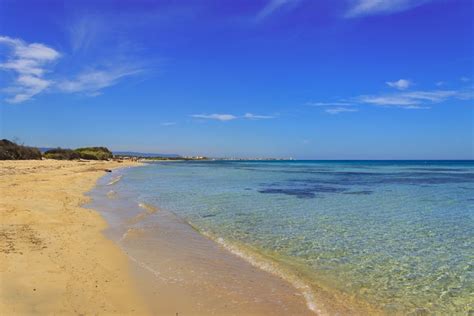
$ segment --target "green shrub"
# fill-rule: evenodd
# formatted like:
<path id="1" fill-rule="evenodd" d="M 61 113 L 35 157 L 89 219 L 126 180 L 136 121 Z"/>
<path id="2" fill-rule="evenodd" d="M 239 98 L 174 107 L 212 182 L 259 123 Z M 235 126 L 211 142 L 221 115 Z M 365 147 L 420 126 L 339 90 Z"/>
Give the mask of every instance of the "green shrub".
<path id="1" fill-rule="evenodd" d="M 62 160 L 66 160 L 81 159 L 80 154 L 70 149 L 69 149 L 55 148 L 57 149 L 52 149 L 47 151 L 44 153 L 44 157 L 50 159 Z"/>
<path id="2" fill-rule="evenodd" d="M 79 148 L 74 151 L 78 153 L 82 159 L 95 160 L 107 160 L 113 158 L 113 156 L 112 152 L 107 149 L 106 147 L 86 147 L 82 148 Z"/>
<path id="3" fill-rule="evenodd" d="M 40 150 L 36 148 L 20 145 L 5 139 L 0 140 L 0 160 L 27 160 L 29 159 L 40 160 L 42 159 Z"/>
<path id="4" fill-rule="evenodd" d="M 105 147 L 86 147 L 84 148 L 79 148 L 75 150 L 59 148 L 47 150 L 43 155 L 43 157 L 50 159 L 63 160 L 85 159 L 88 160 L 107 160 L 113 158 L 112 152 Z M 32 147 L 22 146 L 8 140 L 4 139 L 0 141 L 0 160 L 39 159 L 43 159 L 39 149 Z"/>

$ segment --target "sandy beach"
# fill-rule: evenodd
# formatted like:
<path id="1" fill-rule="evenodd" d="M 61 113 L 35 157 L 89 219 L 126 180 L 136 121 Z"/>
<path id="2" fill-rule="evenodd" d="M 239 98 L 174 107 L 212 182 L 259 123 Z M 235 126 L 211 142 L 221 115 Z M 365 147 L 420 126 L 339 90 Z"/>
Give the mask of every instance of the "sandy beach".
<path id="1" fill-rule="evenodd" d="M 83 194 L 93 187 L 99 177 L 105 174 L 104 169 L 112 169 L 132 163 L 101 162 L 44 161 L 0 161 L 0 211 L 1 215 L 0 238 L 0 313 L 4 315 L 51 314 L 129 314 L 143 315 L 149 313 L 140 298 L 129 273 L 129 263 L 127 258 L 115 244 L 103 236 L 102 232 L 106 227 L 106 223 L 97 212 L 80 207 L 87 199 Z"/>
<path id="2" fill-rule="evenodd" d="M 100 177 L 106 174 L 105 170 L 134 165 L 138 163 L 96 162 L 79 162 L 45 160 L 41 161 L 0 161 L 1 193 L 0 208 L 2 216 L 0 230 L 0 312 L 10 315 L 41 314 L 144 314 L 189 315 L 262 315 L 313 314 L 306 306 L 304 298 L 299 291 L 286 282 L 249 264 L 196 232 L 181 222 L 164 215 L 159 228 L 160 234 L 154 236 L 152 245 L 144 238 L 127 240 L 130 251 L 125 252 L 103 234 L 108 225 L 97 211 L 82 206 L 91 199 L 83 195 L 92 189 Z M 160 271 L 151 271 L 135 260 L 133 256 L 141 251 L 154 252 L 155 265 Z"/>

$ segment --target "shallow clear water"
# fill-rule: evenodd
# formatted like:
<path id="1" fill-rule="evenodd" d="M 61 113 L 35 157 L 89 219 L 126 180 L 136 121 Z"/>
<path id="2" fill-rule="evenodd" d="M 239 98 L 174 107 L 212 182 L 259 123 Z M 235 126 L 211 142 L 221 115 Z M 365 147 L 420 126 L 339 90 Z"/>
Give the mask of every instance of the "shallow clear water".
<path id="1" fill-rule="evenodd" d="M 114 190 L 136 196 L 139 201 L 152 204 L 173 212 L 188 221 L 199 230 L 234 244 L 243 245 L 264 254 L 294 270 L 310 285 L 322 285 L 325 289 L 348 295 L 389 313 L 409 313 L 466 314 L 473 310 L 474 272 L 473 266 L 474 252 L 474 162 L 424 162 L 420 161 L 388 162 L 354 161 L 339 162 L 323 161 L 278 161 L 268 162 L 216 161 L 212 162 L 171 162 L 155 163 L 127 170 L 122 180 L 114 185 Z"/>

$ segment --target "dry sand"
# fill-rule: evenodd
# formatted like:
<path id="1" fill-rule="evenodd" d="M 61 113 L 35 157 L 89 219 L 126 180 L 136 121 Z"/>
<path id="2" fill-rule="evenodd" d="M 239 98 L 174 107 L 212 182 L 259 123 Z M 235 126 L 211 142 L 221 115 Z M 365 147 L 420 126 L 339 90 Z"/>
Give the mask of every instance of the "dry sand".
<path id="1" fill-rule="evenodd" d="M 81 207 L 87 199 L 83 194 L 92 188 L 100 176 L 104 175 L 104 168 L 111 169 L 134 163 L 100 162 L 44 161 L 0 161 L 0 315 L 47 314 L 51 315 L 68 314 L 147 314 L 148 310 L 137 293 L 134 281 L 130 278 L 128 258 L 114 243 L 103 236 L 102 231 L 107 225 L 98 213 Z"/>

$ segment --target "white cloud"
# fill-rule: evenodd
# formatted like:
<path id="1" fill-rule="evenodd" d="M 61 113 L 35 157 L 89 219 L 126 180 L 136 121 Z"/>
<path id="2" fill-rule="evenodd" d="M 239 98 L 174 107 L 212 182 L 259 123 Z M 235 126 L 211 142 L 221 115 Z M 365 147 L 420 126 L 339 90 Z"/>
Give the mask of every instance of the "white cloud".
<path id="1" fill-rule="evenodd" d="M 17 52 L 16 52 L 19 57 L 25 59 L 35 60 L 40 61 L 52 61 L 58 58 L 61 55 L 57 51 L 42 44 L 37 43 L 33 43 L 28 45 L 20 45 L 16 47 Z"/>
<path id="2" fill-rule="evenodd" d="M 395 106 L 406 106 L 418 104 L 420 100 L 417 100 L 399 95 L 369 95 L 357 97 L 358 102 L 363 103 L 374 105 Z"/>
<path id="3" fill-rule="evenodd" d="M 237 119 L 239 117 L 229 114 L 193 114 L 195 115 L 191 115 L 191 117 L 196 118 L 202 119 L 206 119 L 222 121 L 228 121 Z"/>
<path id="4" fill-rule="evenodd" d="M 431 109 L 431 107 L 427 106 L 411 105 L 406 106 L 402 107 L 405 109 L 410 109 L 408 110 L 413 109 L 417 110 L 422 109 Z"/>
<path id="5" fill-rule="evenodd" d="M 431 0 L 352 0 L 353 5 L 349 9 L 346 13 L 346 17 L 356 17 L 372 15 L 383 14 L 388 14 L 402 11 L 410 9 L 418 6 Z"/>
<path id="6" fill-rule="evenodd" d="M 470 80 L 470 78 L 465 76 L 464 76 L 459 79 L 463 82 L 469 82 Z"/>
<path id="7" fill-rule="evenodd" d="M 28 59 L 11 59 L 0 65 L 1 68 L 15 71 L 16 72 L 23 74 L 29 74 L 37 76 L 41 76 L 45 72 L 45 68 L 44 70 L 41 65 L 39 65 L 37 61 Z"/>
<path id="8" fill-rule="evenodd" d="M 124 67 L 109 67 L 105 69 L 93 69 L 87 70 L 81 73 L 72 80 L 68 79 L 58 82 L 57 86 L 60 91 L 71 93 L 76 93 L 80 92 L 85 93 L 90 96 L 95 96 L 100 94 L 102 89 L 103 89 L 116 84 L 122 78 L 134 75 L 142 71 L 139 69 Z"/>
<path id="9" fill-rule="evenodd" d="M 334 106 L 350 106 L 353 104 L 349 102 L 344 102 L 340 101 L 342 102 L 309 102 L 305 105 L 317 107 Z"/>
<path id="10" fill-rule="evenodd" d="M 242 116 L 240 116 L 229 114 L 197 114 L 191 115 L 191 117 L 201 119 L 217 120 L 222 121 L 228 121 L 240 119 L 254 120 L 271 119 L 275 118 L 275 116 L 265 115 L 258 115 L 250 113 L 246 113 Z"/>
<path id="11" fill-rule="evenodd" d="M 75 76 L 69 75 L 61 78 L 56 74 L 52 72 L 52 66 L 62 56 L 59 52 L 52 48 L 40 43 L 28 43 L 20 39 L 16 39 L 5 36 L 0 36 L 0 48 L 6 48 L 6 54 L 0 56 L 0 70 L 7 71 L 13 74 L 13 81 L 9 86 L 1 90 L 7 97 L 6 101 L 10 103 L 20 103 L 31 99 L 46 90 L 54 92 L 73 93 L 83 93 L 89 96 L 95 96 L 100 95 L 103 89 L 116 84 L 123 78 L 142 72 L 144 68 L 133 61 L 122 56 L 117 57 L 115 62 L 109 59 L 105 62 L 100 63 L 96 62 Z M 81 49 L 88 45 L 87 39 L 78 35 L 79 39 L 74 49 Z M 82 34 L 79 29 L 78 33 Z"/>
<path id="12" fill-rule="evenodd" d="M 358 110 L 357 108 L 351 107 L 356 104 L 354 102 L 350 102 L 344 101 L 340 100 L 342 101 L 328 102 L 310 102 L 306 103 L 306 105 L 316 107 L 328 107 L 324 110 L 326 113 L 333 114 L 338 114 L 344 112 L 357 112 Z"/>
<path id="13" fill-rule="evenodd" d="M 275 118 L 275 116 L 263 115 L 257 115 L 250 113 L 246 113 L 243 117 L 243 118 L 252 120 L 265 119 L 271 119 Z"/>
<path id="14" fill-rule="evenodd" d="M 412 82 L 410 80 L 404 79 L 400 79 L 397 81 L 387 81 L 386 84 L 391 87 L 394 88 L 401 90 L 404 90 L 408 88 L 412 85 Z"/>
<path id="15" fill-rule="evenodd" d="M 435 83 L 436 86 L 440 87 L 446 84 L 444 81 L 439 81 Z"/>
<path id="16" fill-rule="evenodd" d="M 330 108 L 325 110 L 326 113 L 333 114 L 337 114 L 345 112 L 357 112 L 358 110 L 359 109 L 351 108 L 337 107 L 335 108 Z"/>
<path id="17" fill-rule="evenodd" d="M 61 54 L 52 48 L 40 43 L 33 43 L 29 44 L 19 39 L 15 39 L 5 36 L 0 36 L 0 45 L 5 45 L 10 50 L 7 59 L 0 64 L 0 69 L 13 72 L 16 77 L 15 82 L 9 88 L 2 90 L 11 96 L 5 100 L 11 103 L 20 103 L 28 100 L 40 93 L 50 86 L 54 82 L 43 77 L 48 71 L 48 67 L 51 63 L 60 58 Z"/>
<path id="18" fill-rule="evenodd" d="M 406 109 L 430 109 L 432 105 L 457 100 L 474 100 L 474 86 L 469 86 L 464 88 L 448 90 L 443 89 L 408 91 L 400 91 L 392 93 L 383 93 L 368 95 L 361 95 L 354 97 L 341 99 L 334 102 L 310 102 L 305 104 L 318 107 L 326 107 L 325 112 L 332 114 L 337 114 L 343 112 L 354 112 L 358 110 L 352 106 L 369 105 L 383 107 L 396 107 Z"/>
<path id="19" fill-rule="evenodd" d="M 409 109 L 422 108 L 427 108 L 421 105 L 428 103 L 428 104 L 441 103 L 453 99 L 463 100 L 472 99 L 472 91 L 468 90 L 435 90 L 431 91 L 424 91 L 402 92 L 393 94 L 375 95 L 365 95 L 354 98 L 359 103 L 380 106 L 392 106 L 401 107 Z"/>
<path id="20" fill-rule="evenodd" d="M 436 90 L 434 91 L 416 91 L 402 94 L 404 97 L 413 99 L 418 100 L 427 101 L 435 103 L 443 102 L 444 101 L 451 97 L 455 97 L 457 98 L 461 96 L 461 92 L 460 91 L 452 90 Z"/>

